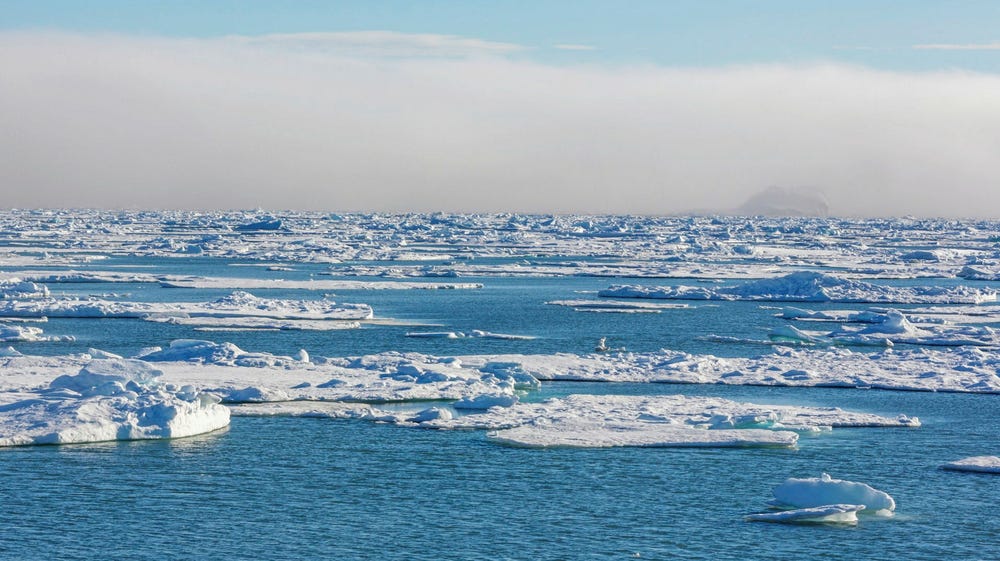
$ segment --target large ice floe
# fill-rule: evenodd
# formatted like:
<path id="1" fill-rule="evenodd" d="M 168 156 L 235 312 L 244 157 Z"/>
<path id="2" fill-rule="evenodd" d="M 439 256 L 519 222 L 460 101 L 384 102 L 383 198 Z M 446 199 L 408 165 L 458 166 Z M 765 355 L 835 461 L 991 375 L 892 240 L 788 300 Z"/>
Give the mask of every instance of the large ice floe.
<path id="1" fill-rule="evenodd" d="M 214 395 L 198 392 L 192 386 L 178 387 L 157 382 L 161 372 L 141 361 L 131 360 L 95 360 L 85 365 L 77 374 L 60 376 L 18 400 L 0 405 L 0 447 L 37 444 L 64 444 L 122 440 L 136 440 L 186 437 L 213 431 L 229 425 L 230 413 Z"/>
<path id="2" fill-rule="evenodd" d="M 755 281 L 735 286 L 715 288 L 700 286 L 663 286 L 615 285 L 599 292 L 600 297 L 696 300 L 737 300 L 791 302 L 889 303 L 935 304 L 992 302 L 997 300 L 997 291 L 963 286 L 916 286 L 900 287 L 879 285 L 811 271 L 800 271 L 778 278 Z"/>
<path id="3" fill-rule="evenodd" d="M 918 427 L 920 421 L 902 416 L 894 419 L 871 414 L 850 412 L 835 408 L 758 405 L 715 398 L 682 396 L 614 396 L 574 395 L 531 404 L 499 395 L 485 395 L 471 400 L 463 400 L 455 404 L 455 409 L 479 411 L 456 417 L 440 407 L 431 407 L 415 414 L 384 411 L 372 407 L 338 403 L 262 403 L 240 406 L 235 410 L 238 415 L 286 415 L 341 418 L 362 418 L 406 426 L 443 430 L 466 429 L 488 430 L 487 439 L 495 443 L 534 448 L 565 447 L 597 448 L 622 447 L 795 447 L 800 434 L 818 434 L 839 427 Z"/>
<path id="4" fill-rule="evenodd" d="M 790 308 L 777 315 L 785 319 L 801 321 L 828 321 L 864 324 L 864 328 L 841 325 L 829 332 L 799 329 L 789 325 L 772 329 L 768 335 L 770 343 L 818 345 L 846 345 L 891 346 L 895 344 L 906 344 L 924 346 L 1000 346 L 1000 333 L 988 326 L 971 326 L 955 325 L 941 318 L 912 315 L 893 309 L 873 309 L 857 312 L 832 312 L 801 310 Z M 726 341 L 730 340 L 743 342 L 743 340 L 713 335 L 712 340 Z"/>
<path id="5" fill-rule="evenodd" d="M 946 470 L 979 473 L 1000 474 L 1000 457 L 994 456 L 976 456 L 962 459 L 944 464 L 942 468 Z"/>
<path id="6" fill-rule="evenodd" d="M 520 370 L 540 380 L 664 383 L 681 383 L 816 387 L 870 388 L 895 390 L 1000 393 L 1000 358 L 996 353 L 973 346 L 943 350 L 923 349 L 887 349 L 874 352 L 862 352 L 841 348 L 798 348 L 775 346 L 773 352 L 749 358 L 728 358 L 666 350 L 648 353 L 603 353 L 583 355 L 566 354 L 538 355 L 493 355 L 489 360 L 515 363 Z M 463 362 L 471 366 L 485 358 L 462 357 Z"/>
<path id="7" fill-rule="evenodd" d="M 120 301 L 99 299 L 45 298 L 0 300 L 0 317 L 34 318 L 53 317 L 96 318 L 138 318 L 161 322 L 214 327 L 237 327 L 287 329 L 314 329 L 318 330 L 357 327 L 359 320 L 373 319 L 372 308 L 365 304 L 344 304 L 325 299 L 317 300 L 296 300 L 260 298 L 244 291 L 237 291 L 227 296 L 206 303 L 157 303 Z"/>

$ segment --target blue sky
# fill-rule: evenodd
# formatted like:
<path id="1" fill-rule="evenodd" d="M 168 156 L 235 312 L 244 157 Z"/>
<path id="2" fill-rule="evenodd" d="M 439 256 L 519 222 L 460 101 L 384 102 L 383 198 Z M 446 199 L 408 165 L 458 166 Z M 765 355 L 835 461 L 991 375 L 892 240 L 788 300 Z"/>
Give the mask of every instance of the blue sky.
<path id="1" fill-rule="evenodd" d="M 624 2 L 586 0 L 564 1 L 378 1 L 263 0 L 221 1 L 169 0 L 0 0 L 0 29 L 53 29 L 183 37 L 311 32 L 381 30 L 409 33 L 446 34 L 521 45 L 529 48 L 517 56 L 556 63 L 648 63 L 685 66 L 836 61 L 891 70 L 927 70 L 957 68 L 986 72 L 1000 72 L 1000 48 L 914 48 L 920 45 L 983 47 L 1000 41 L 1000 2 L 896 0 L 845 1 L 760 0 L 703 1 L 635 0 Z M 570 51 L 552 48 L 561 44 L 589 46 L 594 49 Z"/>

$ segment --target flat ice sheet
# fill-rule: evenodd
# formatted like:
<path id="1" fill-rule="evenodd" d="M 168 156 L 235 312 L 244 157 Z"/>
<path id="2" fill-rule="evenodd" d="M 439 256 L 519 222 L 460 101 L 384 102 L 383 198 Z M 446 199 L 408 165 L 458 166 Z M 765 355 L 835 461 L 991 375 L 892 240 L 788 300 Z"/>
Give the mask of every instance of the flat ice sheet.
<path id="1" fill-rule="evenodd" d="M 789 274 L 782 277 L 748 282 L 737 286 L 716 288 L 700 286 L 660 286 L 616 285 L 600 291 L 598 296 L 616 298 L 701 300 L 800 302 L 886 303 L 939 304 L 957 303 L 961 304 L 990 302 L 997 301 L 997 292 L 991 289 L 962 286 L 918 286 L 902 287 L 879 285 L 811 271 L 803 271 Z"/>

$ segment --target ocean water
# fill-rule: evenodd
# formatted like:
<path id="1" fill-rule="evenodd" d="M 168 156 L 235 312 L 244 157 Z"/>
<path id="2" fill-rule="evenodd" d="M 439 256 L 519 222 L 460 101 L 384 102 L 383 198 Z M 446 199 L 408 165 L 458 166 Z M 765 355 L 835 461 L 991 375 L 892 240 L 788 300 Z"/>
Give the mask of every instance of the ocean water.
<path id="1" fill-rule="evenodd" d="M 575 393 L 675 394 L 710 395 L 761 403 L 831 406 L 890 415 L 901 413 L 922 418 L 919 429 L 841 429 L 816 437 L 802 437 L 798 449 L 527 449 L 490 444 L 481 431 L 433 431 L 330 419 L 235 417 L 226 431 L 188 439 L 0 449 L 0 559 L 520 559 L 1000 559 L 1000 518 L 995 516 L 1000 477 L 944 472 L 940 464 L 967 456 L 999 453 L 1000 403 L 996 396 L 837 389 L 578 383 L 546 383 L 530 400 Z M 716 343 L 703 338 L 712 334 L 760 340 L 781 321 L 757 303 L 691 303 L 691 308 L 652 314 L 581 313 L 546 301 L 594 297 L 593 292 L 617 281 L 591 278 L 461 278 L 487 285 L 481 290 L 341 291 L 333 299 L 371 304 L 378 316 L 437 326 L 374 326 L 335 332 L 200 332 L 187 327 L 130 320 L 53 319 L 43 325 L 47 335 L 76 335 L 76 342 L 21 344 L 17 348 L 29 354 L 65 354 L 93 347 L 125 354 L 182 337 L 230 341 L 248 350 L 290 354 L 304 347 L 314 356 L 340 356 L 392 350 L 447 354 L 590 352 L 600 336 L 614 346 L 642 352 L 666 348 L 725 356 L 747 356 L 771 351 L 766 345 Z M 766 510 L 771 488 L 789 477 L 814 477 L 823 472 L 883 489 L 897 499 L 897 515 L 888 519 L 866 517 L 856 527 L 747 523 L 742 516 Z M 127 294 L 134 300 L 207 300 L 230 291 L 163 289 L 151 284 L 50 284 L 54 292 L 78 294 Z M 276 273 L 204 260 L 114 259 L 110 265 L 134 271 L 268 277 Z M 477 330 L 537 336 L 531 341 L 407 338 L 406 331 Z M 320 298 L 318 291 L 258 290 L 258 297 Z M 303 266 L 283 278 L 307 277 L 327 270 Z"/>

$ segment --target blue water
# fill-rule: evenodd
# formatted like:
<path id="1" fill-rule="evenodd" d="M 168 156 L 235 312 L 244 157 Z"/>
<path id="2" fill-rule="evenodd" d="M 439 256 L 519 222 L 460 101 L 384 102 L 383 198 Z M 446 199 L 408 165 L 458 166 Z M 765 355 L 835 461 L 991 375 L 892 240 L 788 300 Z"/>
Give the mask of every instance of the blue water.
<path id="1" fill-rule="evenodd" d="M 480 431 L 425 431 L 359 422 L 317 419 L 236 417 L 226 432 L 173 441 L 0 449 L 0 559 L 630 559 L 886 559 L 995 559 L 1000 557 L 1000 519 L 993 515 L 1000 492 L 1000 477 L 944 472 L 940 464 L 970 455 L 998 454 L 1000 399 L 994 396 L 830 389 L 575 383 L 547 383 L 529 399 L 580 393 L 673 394 L 710 395 L 762 403 L 835 406 L 890 415 L 918 415 L 925 425 L 918 429 L 839 429 L 823 436 L 802 438 L 798 449 L 679 449 L 533 450 L 490 444 Z M 403 335 L 424 328 L 381 326 L 338 332 L 209 332 L 132 320 L 52 320 L 43 326 L 48 334 L 75 334 L 76 343 L 21 344 L 18 349 L 31 354 L 62 354 L 94 347 L 125 354 L 187 336 L 233 342 L 248 350 L 335 356 L 394 350 L 450 354 L 517 352 L 588 352 L 602 335 L 613 345 L 639 351 L 667 348 L 737 357 L 768 352 L 768 347 L 714 343 L 700 338 L 711 333 L 756 339 L 781 322 L 757 304 L 732 303 L 652 314 L 593 314 L 543 304 L 547 300 L 589 298 L 614 279 L 505 279 L 477 279 L 487 287 L 474 291 L 345 291 L 336 293 L 337 301 L 370 303 L 378 316 L 443 324 L 427 330 L 484 330 L 538 336 L 531 341 L 413 339 Z M 788 477 L 817 476 L 825 470 L 835 477 L 866 482 L 895 496 L 898 515 L 891 519 L 866 518 L 856 527 L 774 525 L 743 522 L 744 514 L 764 510 L 771 488 Z M 129 293 L 136 300 L 206 300 L 228 291 L 169 290 L 150 285 L 66 285 L 51 288 L 80 294 Z M 218 275 L 267 274 L 259 269 L 188 260 L 165 262 L 132 261 L 147 271 Z M 305 291 L 253 291 L 260 296 L 315 298 L 322 295 Z"/>

